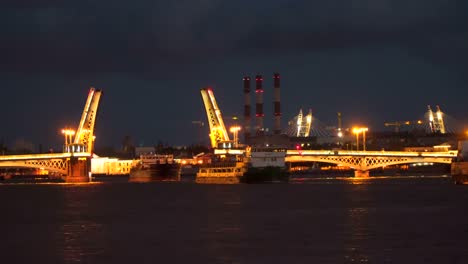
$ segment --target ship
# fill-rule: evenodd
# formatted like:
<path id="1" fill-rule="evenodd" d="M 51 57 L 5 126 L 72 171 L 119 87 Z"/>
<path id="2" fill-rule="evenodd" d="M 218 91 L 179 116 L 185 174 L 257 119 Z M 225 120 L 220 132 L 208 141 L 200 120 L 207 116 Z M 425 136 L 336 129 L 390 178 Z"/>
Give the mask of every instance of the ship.
<path id="1" fill-rule="evenodd" d="M 285 160 L 286 150 L 275 148 L 253 148 L 248 147 L 244 150 L 220 149 L 215 149 L 214 154 L 215 157 L 212 164 L 201 166 L 196 176 L 196 183 L 258 183 L 281 182 L 288 182 L 289 175 L 285 166 Z"/>
<path id="2" fill-rule="evenodd" d="M 247 169 L 244 174 L 241 178 L 241 182 L 248 183 L 258 183 L 281 182 L 289 182 L 289 174 L 287 170 L 285 165 L 286 149 L 284 148 L 265 147 L 261 148 L 256 147 L 254 148 L 247 148 L 246 153 L 248 158 Z"/>
<path id="3" fill-rule="evenodd" d="M 245 163 L 242 161 L 225 161 L 221 162 L 218 162 L 200 167 L 196 175 L 195 182 L 198 183 L 223 183 L 227 184 L 240 183 L 240 180 L 246 171 L 247 168 Z"/>
<path id="4" fill-rule="evenodd" d="M 129 181 L 132 182 L 140 182 L 163 181 L 180 181 L 181 164 L 176 162 L 173 155 L 159 154 L 141 154 L 140 157 L 140 162 L 134 167 L 130 170 Z"/>
<path id="5" fill-rule="evenodd" d="M 468 184 L 468 140 L 462 140 L 458 142 L 458 150 L 457 159 L 451 163 L 451 173 L 452 179 L 455 184 Z"/>
<path id="6" fill-rule="evenodd" d="M 455 184 L 468 184 L 468 162 L 466 161 L 455 161 L 457 162 L 452 162 L 451 167 L 451 173 L 452 179 Z"/>

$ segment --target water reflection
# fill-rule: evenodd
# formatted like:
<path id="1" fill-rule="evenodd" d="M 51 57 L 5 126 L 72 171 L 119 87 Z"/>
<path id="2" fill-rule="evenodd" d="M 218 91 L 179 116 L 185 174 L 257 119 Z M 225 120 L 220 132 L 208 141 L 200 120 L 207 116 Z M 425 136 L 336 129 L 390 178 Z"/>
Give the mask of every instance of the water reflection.
<path id="1" fill-rule="evenodd" d="M 89 206 L 93 201 L 94 192 L 93 185 L 68 185 L 63 187 L 63 219 L 58 231 L 59 241 L 59 247 L 61 251 L 64 263 L 78 263 L 89 262 L 90 258 L 99 254 L 103 251 L 104 230 L 103 225 L 95 221 Z"/>
<path id="2" fill-rule="evenodd" d="M 64 223 L 61 227 L 60 231 L 63 236 L 63 259 L 65 263 L 73 263 L 86 262 L 87 258 L 90 256 L 96 255 L 104 251 L 96 245 L 97 241 L 93 240 L 90 236 L 91 234 L 93 238 L 102 231 L 102 225 L 91 221 L 86 221 L 78 220 L 68 223 Z"/>
<path id="3" fill-rule="evenodd" d="M 239 257 L 239 249 L 242 241 L 245 241 L 244 229 L 242 223 L 240 215 L 241 205 L 242 205 L 239 190 L 228 188 L 228 185 L 220 185 L 214 187 L 215 191 L 210 193 L 208 198 L 206 199 L 212 203 L 206 217 L 204 226 L 201 231 L 201 236 L 207 238 L 205 248 L 208 254 L 207 255 L 212 257 L 215 263 L 236 263 L 234 258 Z"/>
<path id="4" fill-rule="evenodd" d="M 373 178 L 368 177 L 366 178 L 359 178 L 351 177 L 349 178 L 343 178 L 343 180 L 350 184 L 359 185 L 366 184 L 370 184 L 370 180 L 371 182 Z"/>
<path id="5" fill-rule="evenodd" d="M 348 234 L 345 241 L 345 255 L 344 255 L 346 263 L 365 263 L 369 262 L 369 250 L 368 248 L 369 242 L 372 238 L 370 233 L 369 222 L 369 207 L 368 202 L 372 199 L 369 190 L 369 183 L 368 179 L 357 179 L 349 181 L 352 184 L 357 184 L 347 191 L 347 198 L 350 204 L 347 210 L 345 225 L 347 230 L 343 230 Z"/>

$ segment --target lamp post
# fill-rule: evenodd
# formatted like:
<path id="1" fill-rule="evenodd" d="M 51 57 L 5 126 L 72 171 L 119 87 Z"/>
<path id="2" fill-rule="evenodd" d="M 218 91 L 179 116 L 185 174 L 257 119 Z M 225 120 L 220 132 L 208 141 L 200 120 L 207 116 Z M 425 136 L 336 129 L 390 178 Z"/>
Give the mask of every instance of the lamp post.
<path id="1" fill-rule="evenodd" d="M 62 134 L 64 134 L 65 139 L 65 143 L 66 147 L 67 145 L 72 143 L 72 136 L 75 135 L 75 131 L 70 129 L 62 129 Z"/>
<path id="2" fill-rule="evenodd" d="M 230 128 L 230 132 L 234 133 L 233 134 L 234 147 L 238 148 L 238 131 L 242 128 L 239 126 L 233 126 Z"/>
<path id="3" fill-rule="evenodd" d="M 352 131 L 355 135 L 356 133 L 356 149 L 358 152 L 359 148 L 359 138 L 360 128 L 356 127 L 355 128 L 354 127 Z"/>
<path id="4" fill-rule="evenodd" d="M 72 143 L 73 142 L 72 137 L 74 134 L 75 136 L 75 131 L 71 129 L 65 129 L 67 128 L 63 129 L 62 128 L 61 132 L 64 136 L 65 142 L 64 151 L 68 151 L 68 145 Z"/>
<path id="5" fill-rule="evenodd" d="M 361 130 L 363 134 L 363 151 L 366 151 L 366 140 L 365 142 L 366 138 L 365 135 L 368 130 L 368 128 L 366 127 L 362 128 L 361 129 Z"/>
<path id="6" fill-rule="evenodd" d="M 356 150 L 359 150 L 359 133 L 363 132 L 363 151 L 366 151 L 366 147 L 365 134 L 368 130 L 368 128 L 366 127 L 356 127 L 354 128 L 353 129 L 353 133 L 356 134 Z"/>

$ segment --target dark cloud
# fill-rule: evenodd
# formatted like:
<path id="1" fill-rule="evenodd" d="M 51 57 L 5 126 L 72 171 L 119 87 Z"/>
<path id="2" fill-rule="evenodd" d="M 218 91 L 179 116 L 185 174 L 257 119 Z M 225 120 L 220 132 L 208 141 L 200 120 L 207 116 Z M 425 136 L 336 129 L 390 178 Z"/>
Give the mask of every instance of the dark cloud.
<path id="1" fill-rule="evenodd" d="M 198 57 L 224 56 L 232 53 L 259 52 L 286 52 L 302 50 L 315 50 L 396 43 L 405 44 L 428 40 L 458 30 L 464 30 L 457 6 L 448 4 L 444 1 L 423 2 L 387 1 L 361 1 L 363 2 L 332 1 L 321 3 L 274 1 L 264 4 L 250 4 L 246 1 L 225 4 L 221 1 L 178 1 L 167 3 L 144 1 L 139 4 L 129 5 L 123 1 L 91 3 L 84 2 L 80 4 L 51 1 L 42 5 L 33 5 L 25 10 L 26 4 L 17 8 L 16 12 L 4 11 L 3 24 L 8 26 L 1 29 L 9 40 L 1 44 L 3 61 L 1 65 L 3 71 L 27 72 L 36 71 L 57 71 L 74 72 L 79 68 L 90 72 L 141 71 L 162 64 L 186 62 L 198 62 Z"/>
<path id="2" fill-rule="evenodd" d="M 39 0 L 41 1 L 35 0 L 3 0 L 2 3 L 2 8 L 21 9 L 32 9 L 43 8 L 52 6 L 65 5 L 66 1 L 60 0 Z"/>
<path id="3" fill-rule="evenodd" d="M 170 120 L 160 127 L 178 127 L 180 123 L 188 124 L 203 111 L 194 111 L 200 103 L 199 98 L 191 100 L 191 96 L 198 96 L 198 88 L 207 85 L 218 87 L 219 97 L 241 99 L 237 90 L 240 76 L 245 73 L 282 71 L 290 87 L 284 100 L 297 101 L 300 105 L 315 104 L 319 105 L 323 102 L 305 99 L 332 96 L 328 91 L 339 89 L 344 96 L 332 102 L 330 107 L 347 107 L 359 112 L 360 105 L 377 99 L 376 86 L 389 91 L 400 85 L 402 91 L 416 90 L 406 97 L 416 100 L 421 85 L 432 91 L 428 96 L 435 96 L 437 87 L 447 85 L 451 89 L 463 87 L 468 83 L 465 73 L 468 67 L 468 46 L 467 19 L 468 4 L 463 1 L 429 0 L 305 1 L 275 0 L 269 1 L 227 1 L 217 0 L 187 1 L 138 1 L 130 3 L 122 0 L 108 1 L 15 1 L 7 0 L 0 12 L 0 32 L 3 40 L 0 44 L 0 83 L 18 90 L 39 86 L 58 102 L 65 93 L 59 87 L 72 87 L 75 92 L 92 84 L 109 89 L 108 98 L 114 102 L 121 102 L 130 86 L 149 95 L 133 99 L 150 105 L 151 97 L 168 98 L 157 103 L 158 107 L 171 108 L 175 98 L 183 93 L 187 95 L 180 106 L 178 117 Z M 356 100 L 348 100 L 354 95 L 343 87 L 365 89 L 367 97 L 355 105 Z M 136 119 L 127 119 L 122 125 L 129 130 L 138 125 Z M 223 105 L 230 112 L 236 112 L 238 103 L 230 102 Z M 299 89 L 310 86 L 327 88 L 310 92 Z M 116 121 L 108 111 L 106 127 L 116 126 L 108 120 Z M 296 111 L 295 102 L 284 108 L 291 113 Z M 128 115 L 137 117 L 138 111 L 131 106 Z M 116 109 L 113 103 L 108 103 L 107 108 Z M 410 107 L 412 103 L 404 100 L 403 105 Z M 17 96 L 28 92 L 10 92 Z M 447 102 L 458 98 L 444 98 Z M 175 137 L 175 132 L 167 137 Z M 397 96 L 391 93 L 387 97 Z"/>

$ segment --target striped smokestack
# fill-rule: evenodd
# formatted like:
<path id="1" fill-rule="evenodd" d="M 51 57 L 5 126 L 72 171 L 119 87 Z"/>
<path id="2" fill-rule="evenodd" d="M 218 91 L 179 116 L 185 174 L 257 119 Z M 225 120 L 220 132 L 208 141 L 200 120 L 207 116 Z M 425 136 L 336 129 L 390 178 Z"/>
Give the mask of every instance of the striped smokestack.
<path id="1" fill-rule="evenodd" d="M 263 133 L 263 119 L 264 115 L 263 108 L 263 89 L 262 84 L 263 86 L 263 80 L 262 75 L 256 75 L 256 126 L 256 134 L 258 135 L 262 135 Z"/>
<path id="2" fill-rule="evenodd" d="M 278 73 L 274 73 L 273 77 L 274 81 L 274 103 L 273 101 L 274 109 L 274 134 L 281 134 L 281 118 L 280 97 L 280 74 Z"/>
<path id="3" fill-rule="evenodd" d="M 245 102 L 244 109 L 244 142 L 248 142 L 250 137 L 250 133 L 251 113 L 250 92 L 250 77 L 248 76 L 243 77 L 244 91 Z"/>

